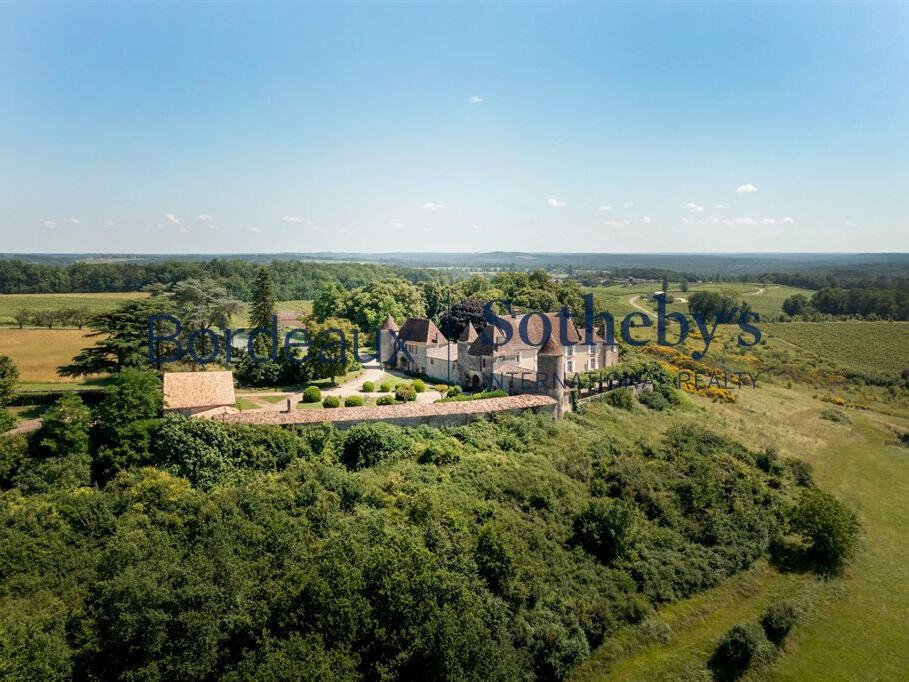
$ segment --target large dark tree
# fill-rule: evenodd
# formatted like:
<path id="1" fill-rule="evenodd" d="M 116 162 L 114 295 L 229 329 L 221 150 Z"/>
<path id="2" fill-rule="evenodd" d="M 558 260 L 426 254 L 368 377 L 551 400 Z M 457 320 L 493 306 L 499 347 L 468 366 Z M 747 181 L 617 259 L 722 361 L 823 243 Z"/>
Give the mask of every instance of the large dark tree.
<path id="1" fill-rule="evenodd" d="M 439 327 L 443 334 L 450 340 L 454 341 L 458 339 L 469 321 L 472 323 L 478 333 L 482 332 L 487 324 L 483 316 L 484 302 L 477 299 L 462 299 L 442 314 Z"/>
<path id="2" fill-rule="evenodd" d="M 265 267 L 261 267 L 257 273 L 253 287 L 252 299 L 250 307 L 249 322 L 251 328 L 260 328 L 268 329 L 271 325 L 276 307 L 276 298 L 273 287 L 270 273 Z"/>
<path id="3" fill-rule="evenodd" d="M 19 373 L 17 368 L 10 357 L 4 355 L 0 355 L 0 408 L 10 403 L 16 393 L 16 389 Z"/>

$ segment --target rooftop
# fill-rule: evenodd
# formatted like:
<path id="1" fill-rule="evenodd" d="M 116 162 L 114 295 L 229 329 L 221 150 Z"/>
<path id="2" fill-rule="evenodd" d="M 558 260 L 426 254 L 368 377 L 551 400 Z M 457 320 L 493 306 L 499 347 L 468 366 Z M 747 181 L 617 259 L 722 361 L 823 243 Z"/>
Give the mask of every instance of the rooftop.
<path id="1" fill-rule="evenodd" d="M 227 405 L 232 407 L 236 403 L 232 371 L 206 371 L 202 372 L 165 372 L 163 376 L 164 409 L 183 409 L 222 406 Z"/>

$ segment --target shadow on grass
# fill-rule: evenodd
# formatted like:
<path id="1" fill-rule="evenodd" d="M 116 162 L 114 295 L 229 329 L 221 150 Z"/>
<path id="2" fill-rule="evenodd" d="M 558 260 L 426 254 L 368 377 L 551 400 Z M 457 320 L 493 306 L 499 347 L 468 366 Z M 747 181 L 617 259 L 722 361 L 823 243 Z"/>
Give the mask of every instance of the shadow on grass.
<path id="1" fill-rule="evenodd" d="M 773 542 L 770 548 L 769 562 L 781 573 L 794 573 L 798 574 L 813 573 L 826 578 L 837 577 L 842 571 L 842 566 L 831 566 L 824 563 L 811 554 L 811 549 L 796 539 L 788 538 L 782 538 Z"/>

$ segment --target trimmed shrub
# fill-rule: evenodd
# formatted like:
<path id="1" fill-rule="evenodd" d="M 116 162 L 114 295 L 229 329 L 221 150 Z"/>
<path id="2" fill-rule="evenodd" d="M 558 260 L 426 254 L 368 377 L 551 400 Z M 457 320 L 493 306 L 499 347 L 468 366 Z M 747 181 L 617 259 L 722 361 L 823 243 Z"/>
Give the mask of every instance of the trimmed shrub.
<path id="1" fill-rule="evenodd" d="M 396 456 L 409 452 L 410 443 L 401 428 L 381 422 L 359 424 L 349 429 L 345 435 L 341 455 L 341 461 L 349 470 L 356 470 L 376 465 L 381 462 L 391 460 Z"/>
<path id="2" fill-rule="evenodd" d="M 382 406 L 393 405 L 395 404 L 395 400 L 394 396 L 388 395 L 384 395 L 377 398 L 376 403 L 377 406 Z"/>
<path id="3" fill-rule="evenodd" d="M 416 390 L 412 384 L 402 384 L 395 390 L 395 398 L 401 402 L 414 401 L 416 398 Z"/>
<path id="4" fill-rule="evenodd" d="M 719 680 L 735 680 L 746 671 L 761 649 L 765 649 L 769 644 L 763 631 L 759 626 L 751 623 L 741 623 L 734 626 L 723 636 L 708 663 L 715 677 Z"/>
<path id="5" fill-rule="evenodd" d="M 438 391 L 443 397 L 449 389 L 449 386 L 446 384 L 436 384 L 433 386 L 433 390 Z"/>
<path id="6" fill-rule="evenodd" d="M 426 383 L 419 379 L 415 379 L 412 383 L 414 389 L 417 393 L 421 393 L 425 392 L 426 388 Z"/>
<path id="7" fill-rule="evenodd" d="M 392 388 L 392 383 L 387 381 L 383 381 L 379 386 L 379 391 L 385 393 L 391 392 Z"/>
<path id="8" fill-rule="evenodd" d="M 762 617 L 761 624 L 768 639 L 778 646 L 782 644 L 797 620 L 797 613 L 795 608 L 789 601 L 779 601 L 771 604 Z"/>
<path id="9" fill-rule="evenodd" d="M 315 386 L 311 386 L 306 388 L 303 392 L 301 402 L 306 403 L 318 403 L 321 399 L 321 392 L 319 388 Z"/>
<path id="10" fill-rule="evenodd" d="M 327 396 L 322 400 L 322 404 L 324 408 L 336 408 L 340 406 L 340 401 L 338 397 L 334 396 Z"/>
<path id="11" fill-rule="evenodd" d="M 605 399 L 607 403 L 614 407 L 631 411 L 633 410 L 635 401 L 633 391 L 627 387 L 621 387 L 608 392 Z"/>
<path id="12" fill-rule="evenodd" d="M 344 401 L 344 407 L 358 407 L 364 405 L 364 399 L 360 396 L 347 396 Z"/>
<path id="13" fill-rule="evenodd" d="M 809 554 L 824 567 L 832 569 L 837 567 L 854 553 L 858 541 L 859 525 L 856 513 L 829 493 L 813 488 L 802 492 L 798 503 L 791 515 L 791 523 L 793 530 L 802 535 L 809 544 Z"/>
<path id="14" fill-rule="evenodd" d="M 369 393 L 375 391 L 375 386 L 373 382 L 367 381 L 363 383 L 361 390 L 363 392 Z"/>
<path id="15" fill-rule="evenodd" d="M 459 385 L 452 385 L 448 390 L 445 397 L 456 397 L 462 394 L 464 389 Z"/>

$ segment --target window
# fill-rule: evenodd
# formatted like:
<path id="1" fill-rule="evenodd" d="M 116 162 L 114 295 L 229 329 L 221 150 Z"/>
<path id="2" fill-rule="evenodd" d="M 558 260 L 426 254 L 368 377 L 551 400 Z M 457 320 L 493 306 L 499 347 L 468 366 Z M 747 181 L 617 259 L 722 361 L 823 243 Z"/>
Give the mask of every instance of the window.
<path id="1" fill-rule="evenodd" d="M 595 344 L 592 344 L 588 345 L 588 354 L 592 355 L 595 354 L 596 350 L 596 346 Z"/>
<path id="2" fill-rule="evenodd" d="M 568 356 L 573 356 L 574 354 L 574 346 L 567 346 L 566 348 L 566 352 Z"/>
<path id="3" fill-rule="evenodd" d="M 569 373 L 573 372 L 573 362 L 571 361 L 567 361 L 566 364 L 566 371 Z"/>

